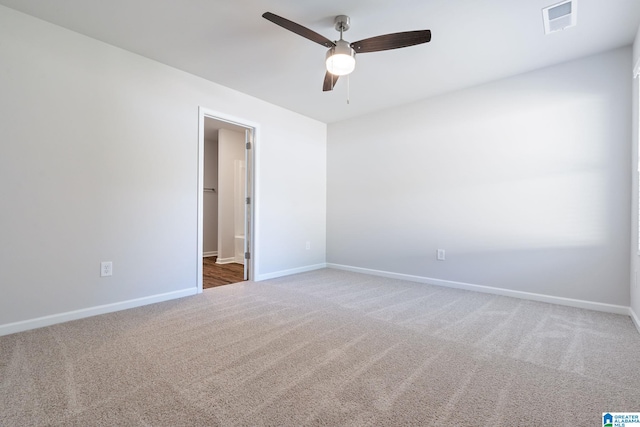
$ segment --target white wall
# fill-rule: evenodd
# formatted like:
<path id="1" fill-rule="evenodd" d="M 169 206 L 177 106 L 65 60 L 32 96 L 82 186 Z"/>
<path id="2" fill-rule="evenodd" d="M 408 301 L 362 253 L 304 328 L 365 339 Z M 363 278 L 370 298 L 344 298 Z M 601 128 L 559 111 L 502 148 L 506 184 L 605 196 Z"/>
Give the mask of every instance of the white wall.
<path id="1" fill-rule="evenodd" d="M 632 141 L 631 170 L 630 180 L 633 182 L 632 188 L 631 241 L 631 262 L 630 283 L 631 293 L 630 297 L 631 303 L 632 317 L 635 322 L 636 326 L 640 331 L 640 281 L 638 277 L 638 271 L 640 268 L 640 254 L 638 240 L 638 195 L 639 191 L 638 186 L 638 141 L 640 140 L 639 131 L 639 78 L 633 79 L 633 107 L 632 120 L 633 124 Z M 639 29 L 633 45 L 633 59 L 632 64 L 635 66 L 640 60 L 640 29 Z"/>
<path id="2" fill-rule="evenodd" d="M 222 261 L 229 262 L 230 259 L 235 259 L 235 234 L 236 228 L 235 207 L 234 160 L 244 160 L 245 156 L 245 137 L 244 133 L 225 129 L 219 129 L 219 188 L 218 245 L 219 251 L 218 258 L 218 262 Z"/>
<path id="3" fill-rule="evenodd" d="M 631 128 L 631 48 L 624 48 L 359 118 L 328 125 L 328 167 L 327 263 L 503 289 L 629 307 L 630 184 Z M 446 250 L 446 261 L 435 261 L 438 247 Z"/>
<path id="4" fill-rule="evenodd" d="M 325 262 L 326 160 L 326 125 L 194 76 L 0 6 L 0 189 L 2 234 L 0 240 L 0 334 L 195 292 L 197 262 L 198 106 L 260 124 L 256 142 L 256 278 L 264 278 L 310 267 Z M 113 261 L 113 277 L 99 278 L 100 261 Z M 315 244 L 306 252 L 303 242 L 312 239 Z"/>

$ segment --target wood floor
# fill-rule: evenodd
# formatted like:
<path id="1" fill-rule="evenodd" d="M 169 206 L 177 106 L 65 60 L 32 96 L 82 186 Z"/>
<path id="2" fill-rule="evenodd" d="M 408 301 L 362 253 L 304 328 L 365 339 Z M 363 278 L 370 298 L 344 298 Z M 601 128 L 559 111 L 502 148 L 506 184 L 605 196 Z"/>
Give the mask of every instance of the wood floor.
<path id="1" fill-rule="evenodd" d="M 227 264 L 215 264 L 217 257 L 203 257 L 203 289 L 206 289 L 218 286 L 241 282 L 244 280 L 244 265 L 235 263 Z"/>

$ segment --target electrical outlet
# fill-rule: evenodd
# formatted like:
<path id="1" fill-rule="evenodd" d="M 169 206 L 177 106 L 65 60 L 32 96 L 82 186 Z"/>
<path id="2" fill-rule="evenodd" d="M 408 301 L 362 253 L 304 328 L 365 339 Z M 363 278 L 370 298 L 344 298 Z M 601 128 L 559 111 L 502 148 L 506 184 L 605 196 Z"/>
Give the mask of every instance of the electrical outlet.
<path id="1" fill-rule="evenodd" d="M 308 240 L 306 243 L 306 250 L 310 250 L 310 243 Z"/>
<path id="2" fill-rule="evenodd" d="M 445 250 L 443 249 L 437 249 L 437 260 L 442 261 L 446 260 L 445 259 Z"/>
<path id="3" fill-rule="evenodd" d="M 101 269 L 100 276 L 103 277 L 112 276 L 113 272 L 113 267 L 112 262 L 101 262 Z"/>

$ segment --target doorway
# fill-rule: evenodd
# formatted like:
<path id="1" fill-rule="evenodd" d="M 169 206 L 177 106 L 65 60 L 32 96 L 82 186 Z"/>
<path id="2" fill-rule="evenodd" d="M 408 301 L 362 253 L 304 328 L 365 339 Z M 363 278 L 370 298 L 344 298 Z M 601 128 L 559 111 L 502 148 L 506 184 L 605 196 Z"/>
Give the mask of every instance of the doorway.
<path id="1" fill-rule="evenodd" d="M 200 108 L 199 132 L 198 215 L 198 293 L 207 288 L 253 279 L 253 258 L 252 254 L 253 242 L 253 150 L 255 126 L 242 123 L 238 120 Z"/>

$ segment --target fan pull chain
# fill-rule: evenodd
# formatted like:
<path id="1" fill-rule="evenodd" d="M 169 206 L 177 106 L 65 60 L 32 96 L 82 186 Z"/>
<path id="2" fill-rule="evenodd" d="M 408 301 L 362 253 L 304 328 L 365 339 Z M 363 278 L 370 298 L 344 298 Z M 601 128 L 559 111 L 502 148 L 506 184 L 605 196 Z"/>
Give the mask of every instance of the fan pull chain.
<path id="1" fill-rule="evenodd" d="M 350 104 L 350 75 L 347 75 L 347 104 Z"/>

